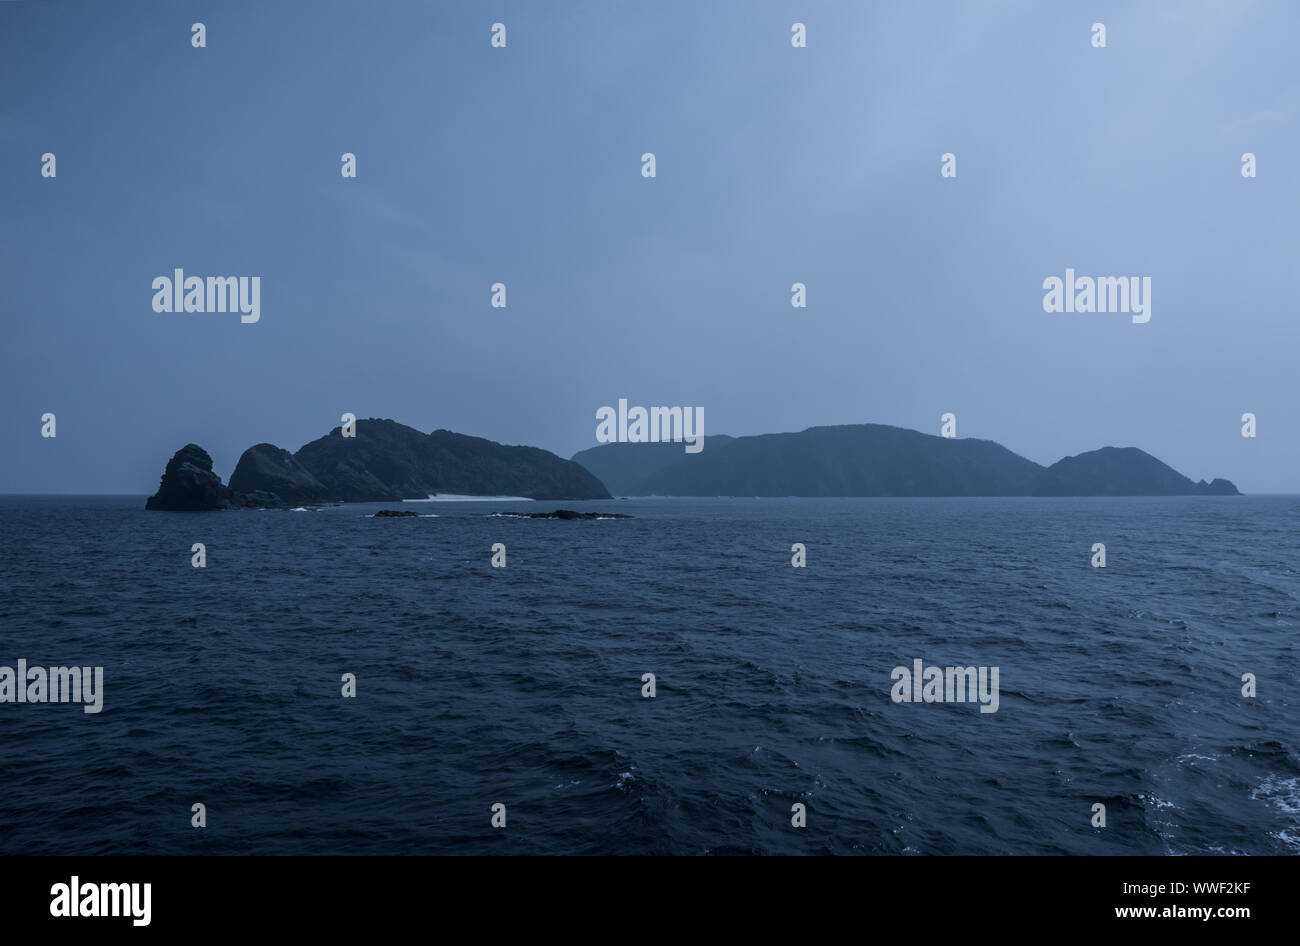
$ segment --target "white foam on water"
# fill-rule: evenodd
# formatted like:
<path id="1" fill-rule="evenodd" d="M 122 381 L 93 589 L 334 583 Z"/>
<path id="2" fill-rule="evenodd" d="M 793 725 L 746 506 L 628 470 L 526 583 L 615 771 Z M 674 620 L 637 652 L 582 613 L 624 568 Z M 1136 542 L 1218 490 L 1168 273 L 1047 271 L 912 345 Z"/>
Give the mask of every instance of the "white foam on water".
<path id="1" fill-rule="evenodd" d="M 1297 824 L 1277 832 L 1271 832 L 1272 836 L 1294 850 L 1300 851 L 1300 777 L 1283 778 L 1273 774 L 1263 779 L 1251 793 L 1250 798 L 1267 802 L 1293 818 Z"/>

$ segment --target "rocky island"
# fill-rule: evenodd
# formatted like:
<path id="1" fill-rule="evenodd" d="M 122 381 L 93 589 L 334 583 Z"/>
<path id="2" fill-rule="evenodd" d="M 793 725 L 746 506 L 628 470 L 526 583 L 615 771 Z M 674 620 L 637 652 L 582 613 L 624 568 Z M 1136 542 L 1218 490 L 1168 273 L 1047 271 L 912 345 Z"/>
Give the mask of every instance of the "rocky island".
<path id="1" fill-rule="evenodd" d="M 1106 496 L 1236 496 L 1237 486 L 1223 478 L 1194 481 L 1138 448 L 1105 447 L 1062 459 L 1047 468 L 989 440 L 946 438 L 897 427 L 873 424 L 814 427 L 800 432 L 738 437 L 712 436 L 706 451 L 685 455 L 679 443 L 612 443 L 586 450 L 567 460 L 539 448 L 506 445 L 441 429 L 427 434 L 390 420 L 357 420 L 354 437 L 344 437 L 341 427 L 293 452 L 264 442 L 244 450 L 226 486 L 214 471 L 211 457 L 196 444 L 187 444 L 168 461 L 158 491 L 147 500 L 146 509 L 183 511 L 252 508 L 290 508 L 340 502 L 399 502 L 440 493 L 547 500 L 598 500 L 611 498 L 609 486 L 619 495 L 783 497 Z M 616 518 L 620 515 L 559 509 L 548 513 L 497 513 L 504 516 L 569 519 Z"/>
<path id="2" fill-rule="evenodd" d="M 336 502 L 390 502 L 424 498 L 439 493 L 558 500 L 610 499 L 602 483 L 582 466 L 535 447 L 506 445 L 441 429 L 426 434 L 388 419 L 357 420 L 354 437 L 344 437 L 340 426 L 294 453 L 266 442 L 246 449 L 225 486 L 214 471 L 211 457 L 199 445 L 189 444 L 179 450 L 166 465 L 157 493 L 147 499 L 146 510 L 191 511 L 250 508 L 287 508 Z"/>

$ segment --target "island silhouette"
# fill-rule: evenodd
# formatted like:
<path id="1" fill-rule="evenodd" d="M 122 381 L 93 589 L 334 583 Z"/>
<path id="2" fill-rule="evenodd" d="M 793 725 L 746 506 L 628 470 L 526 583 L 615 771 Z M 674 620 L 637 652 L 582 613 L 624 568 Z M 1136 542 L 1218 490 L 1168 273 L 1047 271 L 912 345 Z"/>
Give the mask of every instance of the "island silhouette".
<path id="1" fill-rule="evenodd" d="M 800 432 L 738 437 L 710 436 L 706 451 L 685 455 L 680 443 L 611 443 L 579 452 L 569 461 L 538 447 L 509 445 L 440 429 L 427 434 L 392 420 L 371 418 L 355 422 L 355 436 L 344 436 L 342 426 L 292 452 L 265 442 L 245 450 L 226 485 L 214 471 L 211 457 L 195 443 L 184 446 L 168 461 L 156 494 L 148 498 L 145 509 L 171 511 L 298 507 L 342 502 L 390 502 L 448 494 L 557 500 L 598 500 L 621 496 L 882 497 L 1020 496 L 1239 496 L 1236 486 L 1224 479 L 1194 481 L 1136 447 L 1105 447 L 1042 466 L 988 440 L 947 438 L 903 428 L 876 424 L 812 427 Z"/>

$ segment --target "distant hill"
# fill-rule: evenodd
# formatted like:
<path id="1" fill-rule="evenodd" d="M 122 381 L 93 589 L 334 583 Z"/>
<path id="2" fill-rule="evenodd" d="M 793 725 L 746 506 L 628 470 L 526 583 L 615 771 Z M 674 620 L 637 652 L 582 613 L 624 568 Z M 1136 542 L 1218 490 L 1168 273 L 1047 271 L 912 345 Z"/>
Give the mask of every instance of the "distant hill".
<path id="1" fill-rule="evenodd" d="M 688 456 L 679 444 L 606 444 L 580 452 L 573 459 L 599 475 L 618 495 L 711 496 L 829 496 L 1238 495 L 1235 486 L 1226 480 L 1196 483 L 1136 448 L 1109 448 L 1062 460 L 1047 469 L 991 441 L 940 437 L 893 426 L 867 424 L 808 428 L 801 432 L 734 438 L 706 438 L 704 451 Z"/>
<path id="2" fill-rule="evenodd" d="M 1097 495 L 1122 496 L 1151 495 L 1239 495 L 1235 486 L 1227 480 L 1217 479 L 1208 484 L 1203 480 L 1194 482 L 1157 459 L 1136 448 L 1105 447 L 1091 452 L 1064 458 L 1042 472 L 1035 482 L 1032 494 L 1042 496 L 1074 496 Z"/>
<path id="3" fill-rule="evenodd" d="M 426 434 L 391 420 L 369 419 L 356 421 L 356 437 L 344 438 L 340 427 L 302 447 L 296 454 L 266 442 L 247 449 L 241 457 L 227 485 L 222 485 L 207 453 L 193 443 L 179 450 L 166 467 L 158 493 L 147 501 L 146 509 L 178 510 L 289 506 L 328 502 L 382 502 L 424 498 L 433 493 L 509 496 L 551 500 L 608 499 L 610 495 L 598 478 L 579 465 L 536 447 L 502 445 L 492 441 L 441 430 Z"/>
<path id="4" fill-rule="evenodd" d="M 502 444 L 441 429 L 427 434 L 388 419 L 357 420 L 355 438 L 344 438 L 340 427 L 292 452 L 265 442 L 249 448 L 241 457 L 227 485 L 223 485 L 205 451 L 191 443 L 169 460 L 157 493 L 148 499 L 147 509 L 180 510 L 291 506 L 336 502 L 384 502 L 423 498 L 434 493 L 528 497 L 549 500 L 609 499 L 609 485 L 619 495 L 708 496 L 1097 496 L 1240 495 L 1233 483 L 1223 479 L 1195 482 L 1137 448 L 1107 447 L 1063 459 L 1046 468 L 991 441 L 941 437 L 903 428 L 874 424 L 814 427 L 800 432 L 741 437 L 709 436 L 699 454 L 686 454 L 682 443 L 607 444 L 584 450 L 568 461 L 540 448 Z"/>
<path id="5" fill-rule="evenodd" d="M 650 494 L 650 477 L 684 457 L 684 444 L 680 442 L 660 442 L 656 443 L 611 443 L 584 450 L 570 458 L 598 477 L 614 496 L 641 496 Z M 705 440 L 706 450 L 716 449 L 734 439 L 725 435 L 709 435 Z"/>
<path id="6" fill-rule="evenodd" d="M 427 434 L 390 420 L 357 420 L 355 438 L 343 438 L 340 427 L 302 447 L 293 458 L 323 485 L 331 499 L 358 502 L 421 498 L 433 492 L 517 496 L 538 499 L 603 499 L 611 497 L 600 480 L 579 465 L 536 447 L 507 446 L 488 440 L 439 429 Z M 231 487 L 240 488 L 236 477 L 232 476 Z"/>

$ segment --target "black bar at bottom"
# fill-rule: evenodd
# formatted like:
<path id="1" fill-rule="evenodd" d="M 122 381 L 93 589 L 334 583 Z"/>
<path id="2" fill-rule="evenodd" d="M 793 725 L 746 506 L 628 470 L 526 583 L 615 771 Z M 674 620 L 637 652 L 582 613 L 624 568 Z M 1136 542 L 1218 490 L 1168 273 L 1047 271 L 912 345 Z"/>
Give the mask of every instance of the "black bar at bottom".
<path id="1" fill-rule="evenodd" d="M 1230 936 L 1258 922 L 1285 923 L 1296 862 L 1285 858 L 915 858 L 739 860 L 636 858 L 360 858 L 9 857 L 0 862 L 0 913 L 7 933 L 20 928 L 134 935 L 274 931 L 330 935 L 400 929 L 411 921 L 468 923 L 456 940 L 499 931 L 517 923 L 540 933 L 560 922 L 572 932 L 625 929 L 667 936 L 669 920 L 694 915 L 738 929 L 805 917 L 820 926 L 838 915 L 860 930 L 886 929 L 898 923 L 948 936 L 977 931 L 1108 929 L 1149 935 L 1168 930 L 1183 936 L 1193 929 Z"/>

